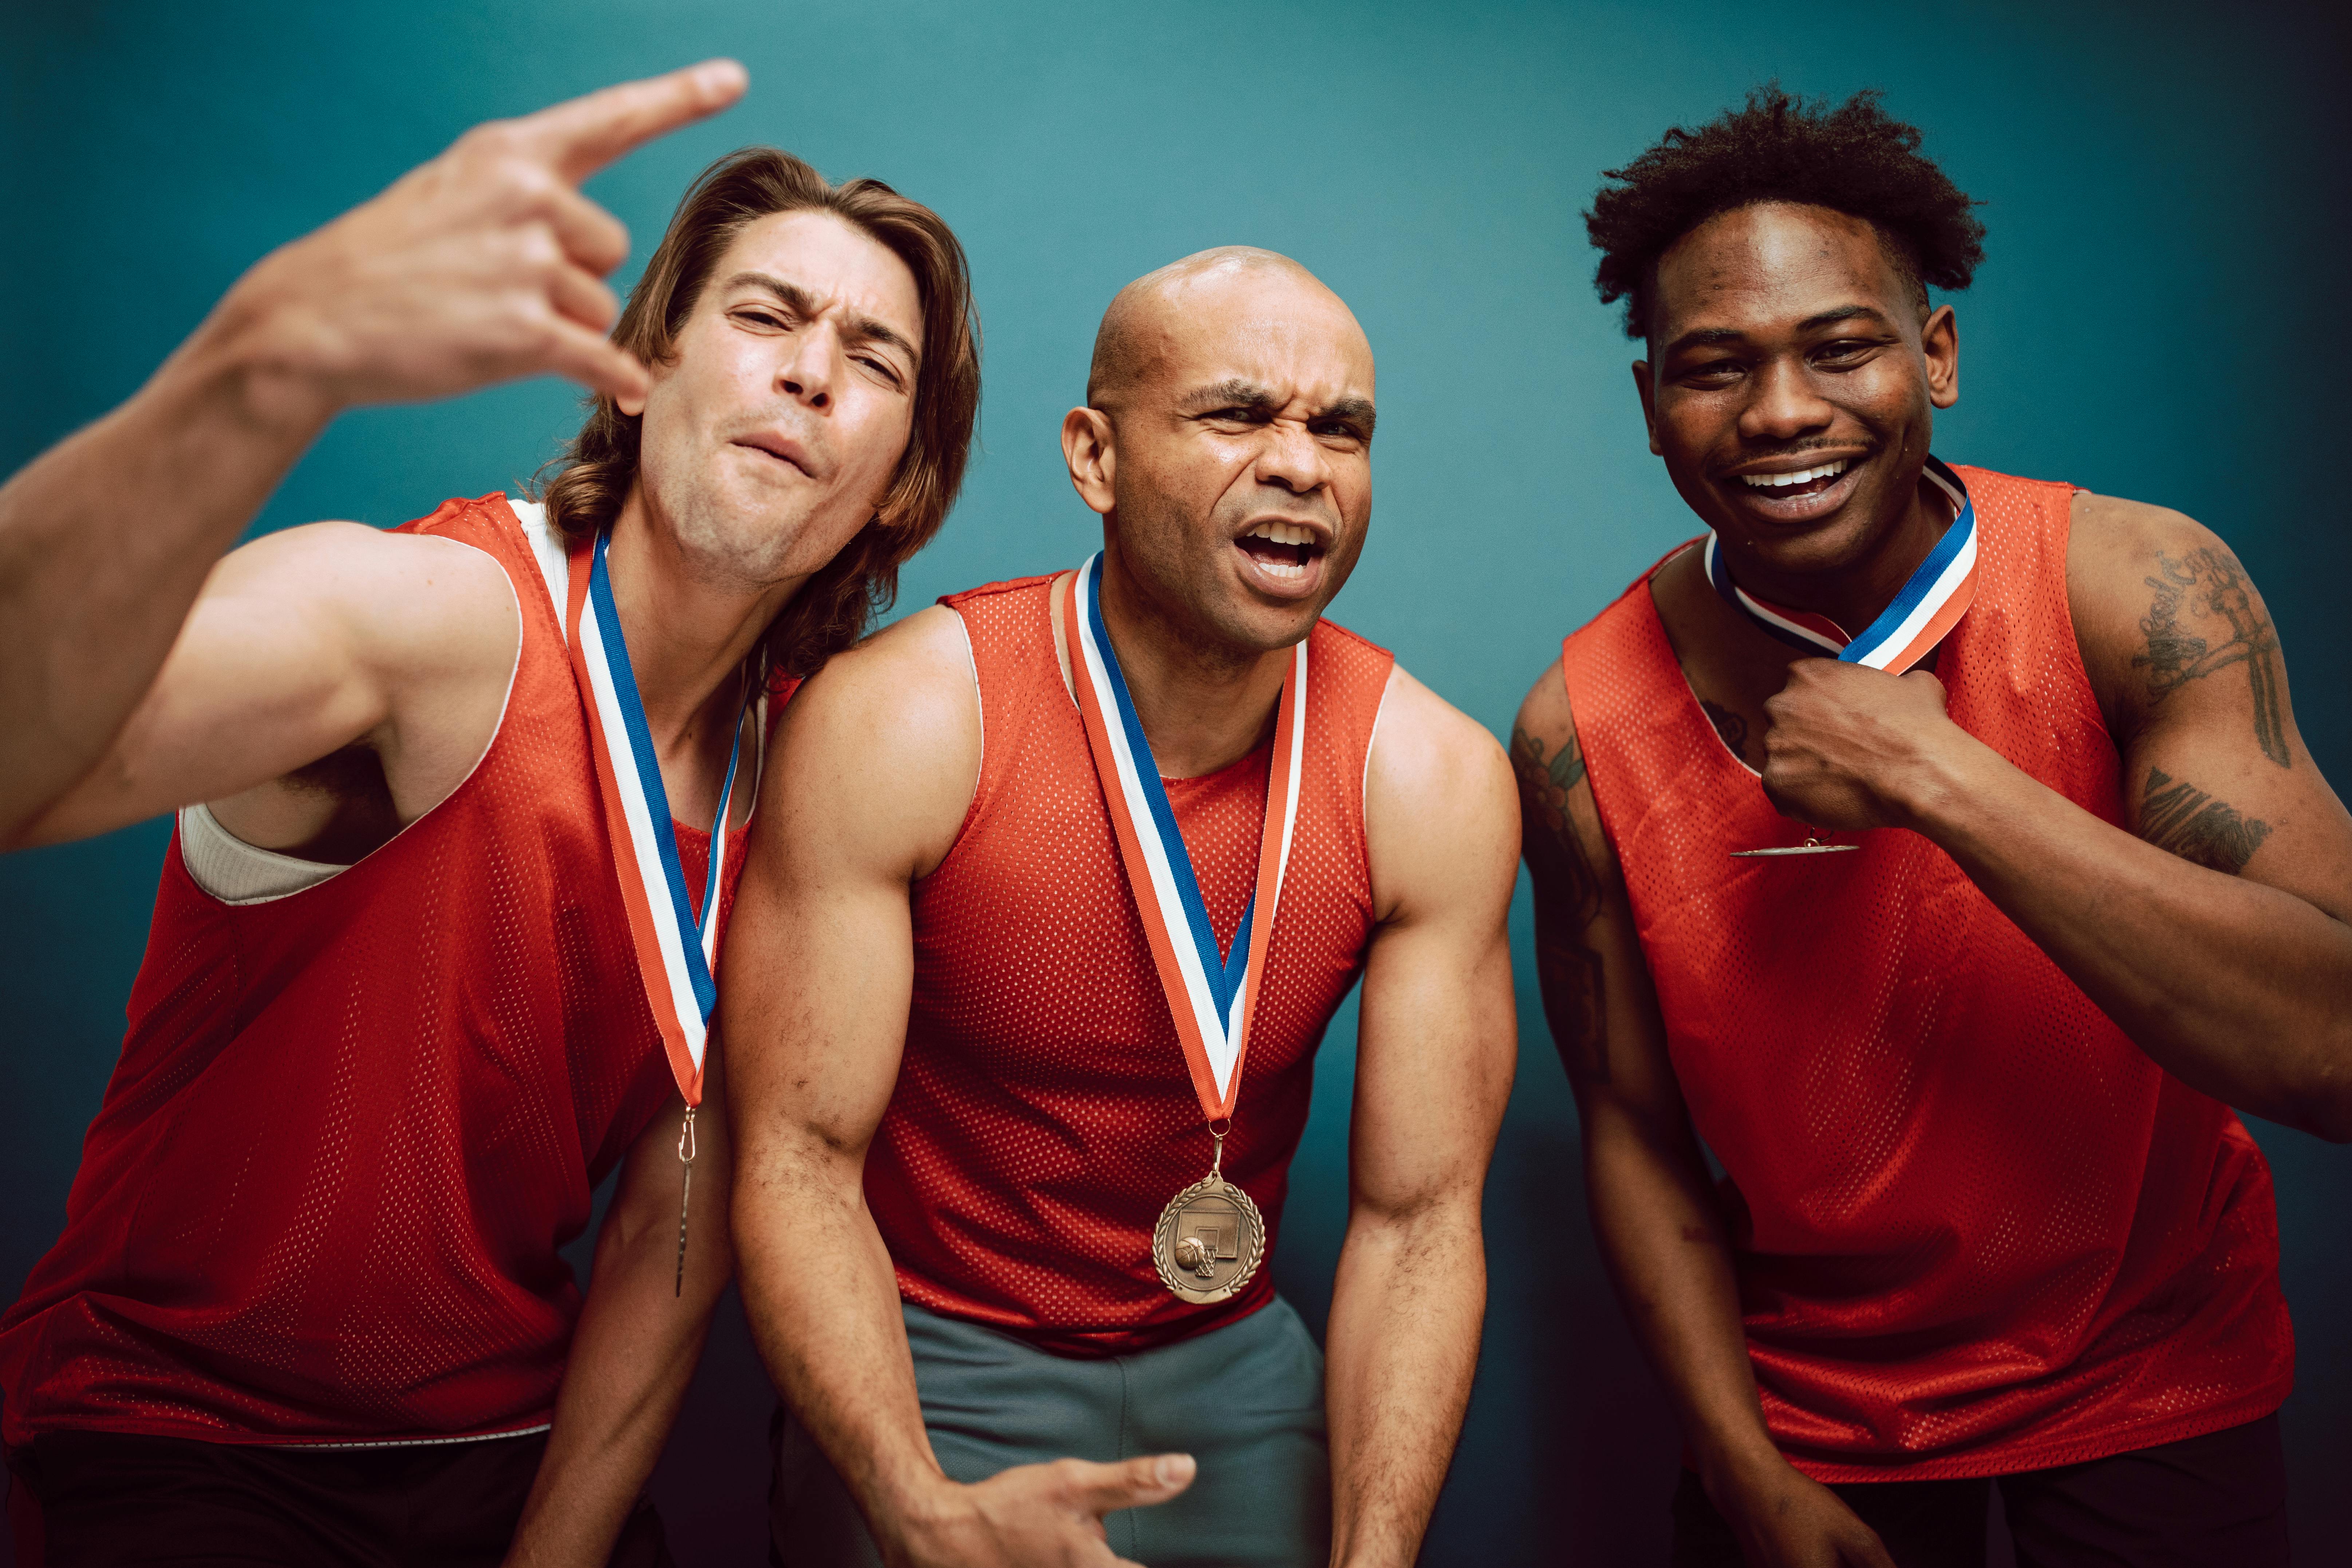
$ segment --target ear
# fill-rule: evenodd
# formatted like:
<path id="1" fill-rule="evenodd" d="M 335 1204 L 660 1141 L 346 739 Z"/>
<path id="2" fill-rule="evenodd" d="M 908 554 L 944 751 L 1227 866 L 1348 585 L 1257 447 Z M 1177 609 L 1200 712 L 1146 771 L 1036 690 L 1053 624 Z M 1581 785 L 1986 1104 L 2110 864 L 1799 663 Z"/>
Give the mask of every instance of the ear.
<path id="1" fill-rule="evenodd" d="M 1062 428 L 1062 445 L 1072 484 L 1083 500 L 1098 514 L 1108 515 L 1113 509 L 1115 462 L 1113 428 L 1109 416 L 1101 410 L 1083 406 L 1071 409 L 1066 416 Z"/>
<path id="2" fill-rule="evenodd" d="M 1955 405 L 1958 397 L 1958 359 L 1957 317 L 1951 306 L 1939 306 L 1922 326 L 1921 340 L 1930 403 L 1936 409 L 1948 409 Z"/>
<path id="3" fill-rule="evenodd" d="M 1637 390 L 1648 435 L 1649 449 L 1654 455 L 1663 455 L 1657 434 L 1654 403 L 1654 388 L 1651 365 L 1645 358 L 1633 362 L 1631 368 Z"/>

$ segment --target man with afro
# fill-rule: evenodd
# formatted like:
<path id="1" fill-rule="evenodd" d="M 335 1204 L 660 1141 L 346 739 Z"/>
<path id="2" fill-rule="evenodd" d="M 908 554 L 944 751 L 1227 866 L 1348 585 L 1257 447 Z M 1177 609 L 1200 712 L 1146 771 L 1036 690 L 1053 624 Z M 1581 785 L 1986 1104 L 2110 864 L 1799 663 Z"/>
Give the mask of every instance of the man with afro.
<path id="1" fill-rule="evenodd" d="M 2295 731 L 2277 635 L 2246 572 L 2218 536 L 2177 511 L 1932 458 L 1932 416 L 1958 399 L 1958 322 L 1927 291 L 1964 289 L 1982 255 L 1974 206 L 1869 92 L 1832 109 L 1772 89 L 1612 171 L 1589 216 L 1603 301 L 1622 300 L 1651 448 L 1705 528 L 1570 638 L 1523 703 L 1514 734 L 1546 1009 L 1580 1102 L 1591 1218 L 1631 1321 L 1679 1413 L 1688 1468 L 1674 1500 L 1675 1564 L 1983 1564 L 1989 1486 L 1998 1483 L 2021 1563 L 2272 1565 L 2288 1561 L 2278 1410 L 2293 1377 L 2268 1167 L 2231 1106 L 2338 1141 L 2352 1138 L 2352 827 Z"/>

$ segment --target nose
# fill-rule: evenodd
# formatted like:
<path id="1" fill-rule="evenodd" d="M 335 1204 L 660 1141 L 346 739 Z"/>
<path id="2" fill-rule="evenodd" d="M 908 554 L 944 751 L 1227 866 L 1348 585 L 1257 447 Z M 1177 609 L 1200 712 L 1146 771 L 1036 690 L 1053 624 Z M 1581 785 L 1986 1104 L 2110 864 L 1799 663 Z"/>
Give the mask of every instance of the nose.
<path id="1" fill-rule="evenodd" d="M 1255 467 L 1258 480 L 1297 495 L 1308 494 L 1328 483 L 1329 468 L 1324 449 L 1301 422 L 1276 420 L 1268 425 Z"/>
<path id="2" fill-rule="evenodd" d="M 803 330 L 785 335 L 786 351 L 777 368 L 777 384 L 785 394 L 821 412 L 828 410 L 844 356 L 839 334 L 829 321 L 820 320 Z"/>
<path id="3" fill-rule="evenodd" d="M 1834 419 L 1835 408 L 1817 392 L 1801 365 L 1776 357 L 1760 365 L 1750 379 L 1750 395 L 1740 415 L 1739 430 L 1743 438 L 1759 443 L 1786 442 L 1826 426 Z"/>

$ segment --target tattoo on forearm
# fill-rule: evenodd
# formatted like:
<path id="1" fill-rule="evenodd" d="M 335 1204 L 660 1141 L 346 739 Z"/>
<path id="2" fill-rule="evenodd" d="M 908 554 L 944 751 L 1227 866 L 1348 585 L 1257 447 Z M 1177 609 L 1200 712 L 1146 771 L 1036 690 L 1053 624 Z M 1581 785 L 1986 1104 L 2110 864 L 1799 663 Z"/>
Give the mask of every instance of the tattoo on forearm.
<path id="1" fill-rule="evenodd" d="M 1748 722 L 1737 712 L 1702 698 L 1700 705 L 1726 746 L 1736 756 L 1746 762 L 1745 743 L 1748 734 Z"/>
<path id="2" fill-rule="evenodd" d="M 2242 816 L 2231 806 L 2152 767 L 2147 782 L 2140 821 L 2140 835 L 2149 842 L 2194 863 L 2231 875 L 2238 874 L 2273 830 L 2269 824 Z"/>
<path id="3" fill-rule="evenodd" d="M 1510 751 L 1522 800 L 1524 852 L 1536 886 L 1536 957 L 1546 1013 L 1566 1067 L 1581 1080 L 1605 1082 L 1610 1077 L 1604 1036 L 1603 978 L 1601 956 L 1584 939 L 1601 910 L 1601 881 L 1579 842 L 1568 811 L 1568 795 L 1586 776 L 1585 762 L 1572 734 L 1558 753 L 1547 756 L 1547 742 L 1515 725 Z"/>
<path id="4" fill-rule="evenodd" d="M 2227 552 L 2204 546 L 2179 559 L 2159 553 L 2158 574 L 2145 580 L 2155 595 L 2149 611 L 2140 623 L 2147 651 L 2133 659 L 2134 667 L 2147 668 L 2151 700 L 2159 701 L 2182 686 L 2234 665 L 2245 665 L 2252 689 L 2254 737 L 2265 755 L 2278 766 L 2292 766 L 2285 731 L 2285 705 L 2276 637 L 2272 623 L 2261 613 L 2242 567 Z M 2202 628 L 2224 636 L 2216 642 L 2185 628 L 2179 618 L 2184 608 L 2196 622 L 2221 622 Z"/>

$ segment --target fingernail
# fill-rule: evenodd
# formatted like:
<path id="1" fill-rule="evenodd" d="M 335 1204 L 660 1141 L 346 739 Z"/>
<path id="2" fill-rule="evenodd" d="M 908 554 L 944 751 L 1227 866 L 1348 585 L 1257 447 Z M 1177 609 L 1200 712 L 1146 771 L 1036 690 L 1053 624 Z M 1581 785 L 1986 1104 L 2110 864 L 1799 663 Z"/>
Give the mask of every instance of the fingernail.
<path id="1" fill-rule="evenodd" d="M 1160 1484 L 1171 1486 L 1189 1481 L 1195 1470 L 1195 1461 L 1188 1455 L 1163 1455 L 1156 1464 L 1156 1475 Z"/>

